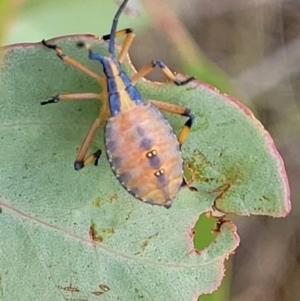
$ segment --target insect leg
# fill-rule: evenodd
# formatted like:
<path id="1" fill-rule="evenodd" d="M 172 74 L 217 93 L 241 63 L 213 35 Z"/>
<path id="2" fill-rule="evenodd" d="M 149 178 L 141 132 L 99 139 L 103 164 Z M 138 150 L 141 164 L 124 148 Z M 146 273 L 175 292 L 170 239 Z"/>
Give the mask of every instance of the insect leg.
<path id="1" fill-rule="evenodd" d="M 183 106 L 178 105 L 160 101 L 154 100 L 150 100 L 156 107 L 167 112 L 168 112 L 188 117 L 188 119 L 182 129 L 178 137 L 178 139 L 180 146 L 183 144 L 186 139 L 191 127 L 192 127 L 195 117 L 193 113 L 187 108 Z"/>
<path id="2" fill-rule="evenodd" d="M 121 50 L 118 56 L 118 60 L 121 64 L 127 54 L 130 47 L 136 35 L 132 28 L 125 28 L 127 29 L 120 30 L 116 32 L 115 37 L 120 37 L 126 35 L 126 37 Z M 106 41 L 110 39 L 110 34 L 106 34 L 108 35 L 103 35 L 102 38 L 105 42 Z"/>
<path id="3" fill-rule="evenodd" d="M 44 105 L 52 103 L 56 103 L 59 101 L 81 100 L 92 99 L 101 99 L 101 94 L 91 93 L 73 93 L 71 94 L 58 94 L 45 101 L 43 101 L 42 100 L 41 105 Z"/>
<path id="4" fill-rule="evenodd" d="M 184 142 L 185 141 L 190 130 L 193 124 L 195 117 L 193 113 L 186 107 L 185 107 L 178 105 L 160 101 L 154 100 L 150 100 L 152 104 L 153 104 L 158 108 L 161 110 L 171 113 L 177 114 L 183 116 L 185 116 L 189 118 L 186 122 L 181 131 L 178 137 L 178 139 L 180 146 L 181 147 Z M 192 191 L 196 191 L 197 189 L 193 187 L 190 187 L 187 179 L 186 179 L 184 175 L 183 178 L 182 187 L 187 187 Z"/>
<path id="5" fill-rule="evenodd" d="M 79 70 L 87 74 L 102 84 L 104 80 L 103 76 L 101 76 L 97 74 L 93 71 L 79 62 L 63 53 L 62 49 L 57 46 L 58 45 L 53 44 L 49 44 L 44 40 L 42 40 L 42 44 L 46 47 L 55 51 L 57 56 L 63 61 L 73 66 Z"/>
<path id="6" fill-rule="evenodd" d="M 81 146 L 75 161 L 74 166 L 75 170 L 79 170 L 81 169 L 90 163 L 94 161 L 94 165 L 98 165 L 98 161 L 101 155 L 101 151 L 100 149 L 98 150 L 94 153 L 86 158 L 86 154 L 97 131 L 101 123 L 101 121 L 99 117 L 98 117 L 93 124 L 86 136 Z"/>
<path id="7" fill-rule="evenodd" d="M 146 65 L 141 69 L 132 77 L 131 81 L 132 85 L 135 85 L 140 79 L 144 77 L 149 73 L 156 67 L 159 67 L 162 71 L 167 77 L 167 78 L 173 82 L 177 85 L 184 85 L 191 81 L 195 79 L 195 77 L 191 77 L 186 80 L 182 81 L 177 80 L 176 77 L 168 67 L 161 61 L 152 61 Z"/>

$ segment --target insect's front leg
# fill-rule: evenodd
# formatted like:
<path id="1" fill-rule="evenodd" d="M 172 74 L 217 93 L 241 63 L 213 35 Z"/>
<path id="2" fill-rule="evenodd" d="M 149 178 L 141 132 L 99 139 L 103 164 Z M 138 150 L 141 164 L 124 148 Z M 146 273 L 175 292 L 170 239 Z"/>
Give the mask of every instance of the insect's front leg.
<path id="1" fill-rule="evenodd" d="M 98 81 L 98 82 L 102 83 L 104 77 L 97 74 L 93 71 L 87 67 L 82 64 L 71 57 L 66 55 L 60 47 L 59 47 L 55 44 L 50 44 L 44 40 L 42 40 L 42 44 L 46 47 L 55 51 L 56 55 L 63 61 L 68 64 L 73 66 L 79 70 L 87 74 Z"/>
<path id="2" fill-rule="evenodd" d="M 55 51 L 56 55 L 63 61 L 68 64 L 74 66 L 74 67 L 98 81 L 98 82 L 102 87 L 106 84 L 105 79 L 104 77 L 97 74 L 93 71 L 82 64 L 71 57 L 67 56 L 60 47 L 59 47 L 55 44 L 50 44 L 44 40 L 42 40 L 42 44 L 46 47 Z M 103 95 L 102 96 L 103 92 L 98 94 L 94 93 L 82 93 L 62 94 L 58 94 L 45 101 L 41 102 L 41 105 L 44 105 L 52 103 L 56 103 L 59 101 L 80 100 L 87 99 L 102 99 Z"/>
<path id="3" fill-rule="evenodd" d="M 132 28 L 125 28 L 127 29 L 120 30 L 115 33 L 115 37 L 120 37 L 126 35 L 126 37 L 121 49 L 121 50 L 118 56 L 118 60 L 121 64 L 127 54 L 130 47 L 136 35 Z M 109 34 L 105 35 L 103 35 L 102 38 L 105 41 L 110 40 L 111 35 Z"/>

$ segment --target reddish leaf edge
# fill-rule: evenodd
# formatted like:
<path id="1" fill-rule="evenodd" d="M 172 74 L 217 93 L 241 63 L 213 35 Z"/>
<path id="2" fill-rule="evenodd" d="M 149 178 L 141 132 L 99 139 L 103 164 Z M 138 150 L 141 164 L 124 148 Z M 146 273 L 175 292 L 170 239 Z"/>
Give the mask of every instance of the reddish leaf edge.
<path id="1" fill-rule="evenodd" d="M 200 291 L 194 294 L 192 301 L 197 301 L 199 297 L 205 294 L 210 294 L 217 290 L 220 286 L 225 275 L 226 270 L 225 265 L 225 260 L 228 260 L 230 255 L 233 255 L 240 243 L 240 238 L 237 232 L 237 226 L 230 220 L 225 219 L 220 221 L 220 225 L 216 229 L 212 230 L 218 234 L 212 242 L 208 246 L 204 248 L 200 251 L 196 250 L 193 244 L 193 240 L 196 233 L 189 228 L 188 234 L 191 247 L 192 245 L 190 254 L 194 256 L 201 256 L 199 255 L 205 256 L 205 253 L 209 253 L 214 245 L 216 245 L 218 239 L 222 232 L 227 231 L 231 232 L 233 237 L 232 238 L 234 242 L 231 249 L 227 251 L 227 253 L 222 256 L 218 259 L 220 267 L 221 267 L 219 273 L 218 278 L 215 282 L 209 289 Z"/>
<path id="2" fill-rule="evenodd" d="M 256 118 L 251 110 L 243 104 L 231 96 L 221 92 L 216 88 L 206 83 L 199 81 L 196 79 L 191 82 L 196 88 L 200 86 L 205 88 L 216 94 L 223 96 L 225 100 L 233 104 L 242 111 L 263 134 L 269 148 L 271 154 L 275 159 L 277 163 L 278 169 L 283 181 L 284 185 L 284 190 L 283 211 L 278 215 L 269 215 L 275 217 L 284 217 L 288 215 L 291 210 L 290 189 L 289 182 L 285 167 L 284 162 L 276 147 L 273 139 L 258 119 Z M 83 39 L 90 39 L 98 41 L 103 41 L 102 38 L 92 34 L 76 34 L 72 35 L 68 35 L 55 37 L 46 41 L 53 42 L 70 38 Z M 37 46 L 42 46 L 42 42 L 34 42 L 30 43 L 18 43 L 5 46 L 1 47 L 4 51 L 8 51 L 12 49 L 20 47 L 25 48 Z M 149 84 L 155 86 L 159 86 L 167 84 L 148 80 L 144 78 L 143 80 Z M 129 56 L 127 56 L 128 62 L 133 72 L 137 72 L 134 66 L 131 61 Z M 175 75 L 179 78 L 185 79 L 188 77 L 180 73 L 178 73 Z"/>

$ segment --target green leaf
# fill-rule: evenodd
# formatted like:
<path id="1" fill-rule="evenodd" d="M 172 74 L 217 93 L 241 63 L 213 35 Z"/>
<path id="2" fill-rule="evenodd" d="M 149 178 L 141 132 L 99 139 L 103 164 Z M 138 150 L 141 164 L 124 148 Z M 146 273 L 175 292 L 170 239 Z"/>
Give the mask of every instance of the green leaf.
<path id="1" fill-rule="evenodd" d="M 0 105 L 1 144 L 0 153 L 0 257 L 0 295 L 2 301 L 19 300 L 140 300 L 191 300 L 201 294 L 211 292 L 219 286 L 224 273 L 224 261 L 240 242 L 235 227 L 230 221 L 223 224 L 213 243 L 198 253 L 194 251 L 192 230 L 200 214 L 211 211 L 214 203 L 219 210 L 241 214 L 268 214 L 274 216 L 285 216 L 290 210 L 288 185 L 282 161 L 276 151 L 271 139 L 258 122 L 242 105 L 206 85 L 196 81 L 180 88 L 171 83 L 161 84 L 143 81 L 137 85 L 145 98 L 172 102 L 188 106 L 196 114 L 196 122 L 183 148 L 183 155 L 189 167 L 191 185 L 199 191 L 181 190 L 171 209 L 145 204 L 135 199 L 124 190 L 114 176 L 105 157 L 101 158 L 98 167 L 89 166 L 77 173 L 73 168 L 73 162 L 84 136 L 99 113 L 100 103 L 96 101 L 77 101 L 41 106 L 39 102 L 61 92 L 98 92 L 102 89 L 90 78 L 59 60 L 54 52 L 38 44 L 21 44 L 8 47 L 0 77 L 1 100 Z M 100 64 L 88 59 L 86 50 L 75 48 L 75 41 L 88 40 L 96 50 L 107 54 L 107 45 L 91 36 L 60 37 L 55 41 L 68 53 L 99 73 L 102 69 Z M 103 131 L 99 131 L 91 148 L 91 152 L 103 147 Z M 167 115 L 177 132 L 184 123 L 183 117 Z M 124 66 L 128 73 L 134 74 L 127 62 Z"/>

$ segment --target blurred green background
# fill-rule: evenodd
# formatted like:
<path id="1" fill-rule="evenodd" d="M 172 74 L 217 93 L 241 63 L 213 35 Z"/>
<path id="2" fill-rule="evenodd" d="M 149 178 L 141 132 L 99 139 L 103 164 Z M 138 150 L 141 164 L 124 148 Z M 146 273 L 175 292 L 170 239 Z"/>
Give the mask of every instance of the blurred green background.
<path id="1" fill-rule="evenodd" d="M 299 114 L 300 76 L 300 2 L 296 0 L 259 0 L 251 1 L 229 0 L 192 0 L 188 1 L 170 0 L 137 1 L 131 0 L 129 14 L 121 18 L 120 27 L 133 27 L 138 34 L 130 51 L 132 61 L 137 69 L 154 58 L 163 60 L 171 69 L 194 75 L 200 80 L 207 82 L 249 104 L 257 113 L 258 117 L 273 137 L 278 148 L 284 159 L 291 184 L 293 211 L 287 219 L 274 219 L 262 217 L 241 218 L 231 217 L 237 224 L 242 243 L 233 257 L 231 270 L 223 284 L 223 288 L 214 294 L 201 297 L 200 300 L 274 300 L 299 300 L 300 290 L 298 283 L 300 273 L 299 262 L 300 254 L 299 207 L 298 203 L 300 170 L 300 119 Z M 38 0 L 3 0 L 0 4 L 0 25 L 5 25 L 5 29 L 1 32 L 3 44 L 26 42 L 37 42 L 51 37 L 70 34 L 89 33 L 99 36 L 108 33 L 111 23 L 111 17 L 118 7 L 113 1 L 107 0 L 64 1 Z M 213 238 L 210 234 L 208 237 L 198 236 L 195 245 L 199 250 Z M 212 224 L 202 216 L 201 233 L 209 233 Z M 164 80 L 164 76 L 158 71 L 153 71 L 148 78 L 154 80 Z"/>

